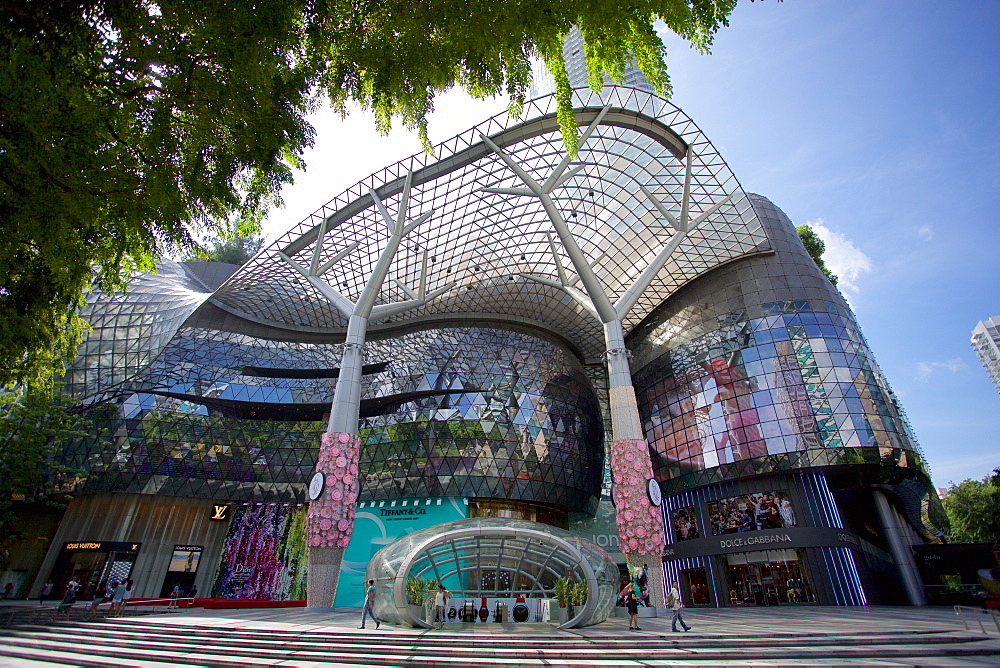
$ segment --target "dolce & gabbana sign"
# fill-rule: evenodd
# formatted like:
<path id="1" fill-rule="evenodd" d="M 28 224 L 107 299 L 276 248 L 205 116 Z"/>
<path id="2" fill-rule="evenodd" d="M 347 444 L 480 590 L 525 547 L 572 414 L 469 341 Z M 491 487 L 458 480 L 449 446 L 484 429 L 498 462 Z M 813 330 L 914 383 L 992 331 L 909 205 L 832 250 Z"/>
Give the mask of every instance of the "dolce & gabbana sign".
<path id="1" fill-rule="evenodd" d="M 789 527 L 780 529 L 730 534 L 683 541 L 667 545 L 664 551 L 664 558 L 670 560 L 703 556 L 774 549 L 816 547 L 845 547 L 861 549 L 861 539 L 852 533 L 840 528 L 816 527 Z"/>
<path id="2" fill-rule="evenodd" d="M 794 542 L 787 532 L 778 534 L 770 534 L 760 535 L 754 534 L 743 537 L 719 540 L 719 545 L 720 549 L 739 547 L 745 547 L 787 542 L 788 543 Z"/>

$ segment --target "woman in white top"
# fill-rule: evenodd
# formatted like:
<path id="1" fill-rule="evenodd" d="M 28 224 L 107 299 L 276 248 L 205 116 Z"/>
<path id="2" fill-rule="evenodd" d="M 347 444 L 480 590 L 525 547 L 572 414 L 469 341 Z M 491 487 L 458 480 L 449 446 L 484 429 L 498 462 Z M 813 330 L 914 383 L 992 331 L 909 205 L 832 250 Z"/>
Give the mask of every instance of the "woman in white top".
<path id="1" fill-rule="evenodd" d="M 120 616 L 124 608 L 124 599 L 128 586 L 123 579 L 113 590 L 111 605 L 108 616 Z"/>
<path id="2" fill-rule="evenodd" d="M 435 595 L 435 622 L 442 626 L 444 625 L 446 618 L 446 610 L 449 593 L 441 584 L 438 589 Z"/>

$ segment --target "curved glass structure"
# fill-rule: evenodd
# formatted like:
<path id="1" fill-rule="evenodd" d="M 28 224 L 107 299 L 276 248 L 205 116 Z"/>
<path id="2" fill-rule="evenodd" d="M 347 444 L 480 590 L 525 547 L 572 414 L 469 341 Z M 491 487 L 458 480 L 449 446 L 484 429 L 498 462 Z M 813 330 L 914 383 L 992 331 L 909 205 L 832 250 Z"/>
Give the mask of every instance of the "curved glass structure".
<path id="1" fill-rule="evenodd" d="M 582 365 L 563 344 L 525 331 L 478 327 L 455 327 L 417 331 L 369 344 L 370 368 L 363 391 L 361 500 L 432 496 L 484 497 L 528 501 L 587 512 L 597 505 L 604 466 L 598 403 Z M 145 389 L 119 405 L 94 408 L 91 434 L 66 446 L 65 463 L 89 472 L 87 491 L 109 490 L 262 501 L 303 501 L 302 484 L 315 464 L 323 411 L 328 413 L 333 374 L 339 364 L 340 344 L 314 344 L 282 347 L 252 336 L 185 327 L 134 385 Z"/>
<path id="2" fill-rule="evenodd" d="M 683 111 L 643 90 L 574 90 L 573 108 L 586 137 L 575 160 L 565 156 L 552 96 L 531 100 L 519 119 L 502 113 L 437 146 L 360 180 L 240 267 L 207 263 L 163 263 L 159 274 L 135 276 L 126 295 L 94 295 L 84 314 L 94 328 L 67 374 L 67 389 L 87 406 L 91 432 L 64 445 L 61 463 L 83 471 L 76 491 L 211 500 L 212 504 L 304 503 L 325 425 L 360 440 L 358 460 L 345 463 L 376 528 L 351 552 L 352 577 L 360 574 L 372 548 L 416 530 L 379 554 L 379 613 L 408 618 L 397 597 L 408 576 L 454 578 L 447 586 L 470 596 L 511 592 L 546 597 L 566 567 L 595 588 L 573 625 L 607 617 L 603 579 L 618 580 L 605 555 L 567 534 L 508 519 L 425 529 L 427 523 L 476 513 L 541 518 L 575 527 L 598 510 L 602 481 L 615 479 L 619 514 L 606 502 L 586 535 L 612 548 L 625 548 L 617 559 L 660 558 L 662 524 L 669 526 L 665 569 L 696 605 L 903 602 L 883 575 L 904 573 L 910 602 L 918 602 L 910 545 L 929 538 L 941 519 L 915 436 L 844 299 L 815 266 L 786 216 L 765 198 L 745 192 L 711 143 Z M 604 452 L 613 430 L 616 456 L 634 462 L 629 477 L 610 475 Z M 364 314 L 352 311 L 373 276 Z M 449 515 L 409 513 L 418 508 L 450 507 Z M 68 531 L 58 541 L 105 540 Z M 351 401 L 330 409 L 338 386 Z M 198 529 L 206 546 L 223 532 Z M 346 343 L 350 313 L 356 328 Z M 651 589 L 662 584 L 650 568 Z"/>
<path id="3" fill-rule="evenodd" d="M 929 483 L 917 443 L 897 401 L 876 364 L 845 300 L 823 275 L 807 253 L 787 216 L 765 198 L 753 195 L 752 199 L 775 251 L 729 264 L 689 284 L 653 314 L 632 341 L 636 357 L 636 388 L 645 431 L 649 435 L 657 478 L 671 491 L 719 481 L 781 470 L 871 462 L 909 469 Z"/>
<path id="4" fill-rule="evenodd" d="M 128 293 L 109 295 L 94 292 L 80 313 L 92 329 L 81 346 L 77 358 L 67 371 L 65 390 L 76 397 L 93 401 L 102 393 L 119 388 L 144 370 L 173 337 L 179 327 L 211 294 L 219 265 L 215 263 L 180 263 L 166 261 L 157 265 L 157 274 L 139 274 L 130 281 Z M 233 266 L 222 265 L 229 268 L 225 275 L 232 272 Z"/>
<path id="5" fill-rule="evenodd" d="M 535 601 L 552 598 L 556 579 L 567 576 L 576 581 L 586 583 L 588 592 L 584 605 L 575 607 L 573 617 L 561 624 L 560 629 L 599 624 L 609 616 L 618 593 L 618 569 L 614 561 L 600 548 L 564 530 L 527 521 L 493 518 L 476 518 L 449 522 L 409 534 L 382 549 L 371 558 L 365 577 L 376 581 L 375 613 L 379 618 L 392 623 L 428 627 L 427 621 L 411 612 L 407 605 L 407 582 L 414 578 L 435 581 L 450 591 L 454 599 L 472 601 L 478 611 L 484 599 L 493 598 L 523 599 L 528 610 Z"/>
<path id="6" fill-rule="evenodd" d="M 384 406 L 361 422 L 360 429 L 364 442 L 360 465 L 364 471 L 361 499 L 425 496 L 464 496 L 525 500 L 588 512 L 597 504 L 604 467 L 597 399 L 580 362 L 561 345 L 529 333 L 496 328 L 462 327 L 424 330 L 394 337 L 391 341 L 373 342 L 369 360 L 393 359 L 374 399 L 385 399 Z"/>
<path id="7" fill-rule="evenodd" d="M 407 213 L 412 220 L 426 214 L 426 220 L 408 235 L 393 260 L 376 305 L 412 300 L 420 286 L 428 293 L 445 291 L 423 305 L 369 324 L 369 333 L 395 328 L 407 322 L 455 318 L 500 318 L 508 323 L 525 323 L 560 335 L 578 349 L 583 359 L 596 359 L 604 353 L 602 329 L 591 313 L 551 282 L 564 278 L 575 285 L 571 259 L 562 245 L 552 242 L 551 227 L 539 200 L 490 191 L 522 186 L 516 174 L 481 139 L 486 136 L 542 183 L 564 157 L 553 96 L 528 101 L 520 118 L 502 113 L 436 147 L 433 155 L 421 152 L 372 175 L 341 194 L 259 254 L 211 296 L 211 305 L 252 322 L 296 331 L 343 333 L 347 320 L 326 297 L 320 281 L 355 302 L 389 235 L 371 192 L 389 212 L 399 210 L 407 174 L 413 173 Z M 768 247 L 767 238 L 746 195 L 714 147 L 686 115 L 670 103 L 642 90 L 609 87 L 597 94 L 585 88 L 573 91 L 578 122 L 585 126 L 604 114 L 577 159 L 551 197 L 612 302 L 619 299 L 676 233 L 651 197 L 669 211 L 679 212 L 685 191 L 689 193 L 686 210 L 692 220 L 709 215 L 678 244 L 625 319 L 626 329 L 634 326 L 680 286 L 718 264 Z M 685 176 L 688 157 L 691 167 L 690 179 Z"/>

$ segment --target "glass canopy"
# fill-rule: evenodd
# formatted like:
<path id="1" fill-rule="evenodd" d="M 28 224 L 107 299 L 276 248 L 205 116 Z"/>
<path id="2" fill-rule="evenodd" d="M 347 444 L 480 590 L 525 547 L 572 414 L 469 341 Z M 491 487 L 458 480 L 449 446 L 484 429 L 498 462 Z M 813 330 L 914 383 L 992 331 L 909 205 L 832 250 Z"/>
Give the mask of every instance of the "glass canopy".
<path id="1" fill-rule="evenodd" d="M 488 600 L 509 599 L 525 603 L 525 613 L 536 601 L 553 598 L 556 579 L 568 576 L 572 581 L 587 583 L 586 601 L 573 609 L 572 617 L 566 619 L 560 628 L 570 628 L 601 623 L 611 614 L 618 589 L 618 567 L 605 551 L 567 531 L 535 522 L 497 518 L 475 518 L 450 522 L 420 530 L 399 539 L 377 552 L 369 563 L 365 578 L 376 580 L 375 612 L 379 618 L 390 623 L 421 627 L 430 626 L 421 615 L 413 613 L 407 604 L 407 584 L 416 578 L 441 584 L 459 601 L 472 601 L 477 610 Z"/>
<path id="2" fill-rule="evenodd" d="M 260 324 L 308 332 L 342 333 L 347 321 L 324 296 L 319 281 L 355 302 L 389 236 L 375 198 L 395 221 L 408 173 L 412 173 L 412 190 L 404 220 L 430 216 L 406 236 L 375 303 L 389 305 L 441 290 L 424 305 L 370 324 L 370 334 L 417 320 L 492 319 L 541 327 L 565 338 L 587 359 L 597 359 L 605 351 L 602 330 L 595 317 L 568 294 L 578 282 L 567 250 L 560 244 L 538 198 L 486 190 L 521 188 L 524 183 L 482 139 L 488 137 L 536 181 L 544 182 L 564 156 L 552 95 L 528 102 L 520 119 L 505 112 L 435 147 L 434 154 L 416 154 L 358 182 L 258 254 L 211 297 L 211 302 L 229 312 Z M 618 300 L 678 232 L 663 212 L 676 219 L 694 220 L 706 213 L 704 223 L 685 235 L 623 321 L 627 332 L 687 281 L 735 257 L 768 250 L 768 240 L 745 193 L 711 143 L 685 114 L 668 102 L 640 90 L 608 86 L 599 94 L 580 88 L 573 95 L 579 123 L 584 127 L 601 118 L 551 198 L 612 301 Z"/>

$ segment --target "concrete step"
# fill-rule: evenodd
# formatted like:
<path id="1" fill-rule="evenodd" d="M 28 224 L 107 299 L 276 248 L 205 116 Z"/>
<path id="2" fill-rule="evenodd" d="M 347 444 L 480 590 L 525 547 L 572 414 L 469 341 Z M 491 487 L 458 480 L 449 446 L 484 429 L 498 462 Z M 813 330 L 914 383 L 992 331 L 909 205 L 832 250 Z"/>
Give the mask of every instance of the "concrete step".
<path id="1" fill-rule="evenodd" d="M 653 635 L 632 634 L 621 637 L 555 637 L 527 638 L 508 638 L 492 636 L 453 635 L 445 644 L 424 634 L 401 635 L 393 630 L 365 634 L 339 633 L 293 633 L 196 628 L 119 621 L 38 629 L 19 629 L 0 635 L 0 654 L 73 665 L 135 665 L 152 660 L 178 665 L 200 665 L 224 668 L 258 665 L 402 665 L 426 668 L 438 666 L 471 666 L 612 665 L 635 666 L 664 665 L 678 661 L 723 662 L 810 662 L 884 660 L 921 657 L 923 663 L 939 664 L 964 659 L 997 657 L 999 642 L 975 635 L 939 633 L 882 633 L 832 637 L 825 634 L 767 638 L 735 636 L 725 638 L 684 636 L 684 641 L 664 641 Z"/>
<path id="2" fill-rule="evenodd" d="M 187 642 L 202 641 L 218 646 L 258 647 L 267 649 L 277 645 L 293 644 L 302 649 L 341 649 L 348 651 L 358 646 L 417 649 L 422 651 L 450 650 L 457 646 L 470 643 L 470 636 L 457 634 L 442 636 L 435 632 L 401 635 L 394 631 L 342 633 L 224 630 L 174 626 L 158 623 L 101 622 L 84 625 L 62 624 L 57 630 L 50 627 L 20 627 L 21 636 L 55 634 L 61 637 L 85 636 L 127 642 L 146 639 L 152 635 L 167 642 L 180 638 Z M 512 637 L 496 636 L 475 636 L 475 647 L 496 647 L 499 651 L 516 652 L 525 649 L 584 649 L 597 651 L 618 650 L 629 651 L 640 638 L 643 648 L 691 649 L 702 648 L 793 647 L 818 644 L 829 644 L 834 637 L 838 646 L 852 645 L 935 644 L 966 642 L 979 639 L 981 635 L 923 631 L 911 632 L 874 632 L 846 636 L 842 634 L 775 634 L 766 638 L 753 638 L 742 635 L 723 637 L 717 635 L 637 633 L 603 637 L 549 636 Z"/>
<path id="3" fill-rule="evenodd" d="M 37 624 L 46 625 L 57 624 L 63 622 L 84 622 L 106 619 L 110 604 L 102 604 L 96 612 L 91 614 L 89 602 L 81 602 L 66 611 L 60 613 L 57 606 L 52 605 L 26 606 L 0 606 L 0 628 Z M 140 617 L 154 614 L 159 615 L 165 614 L 163 608 L 158 609 L 135 606 L 127 609 L 127 616 L 132 617 Z"/>

